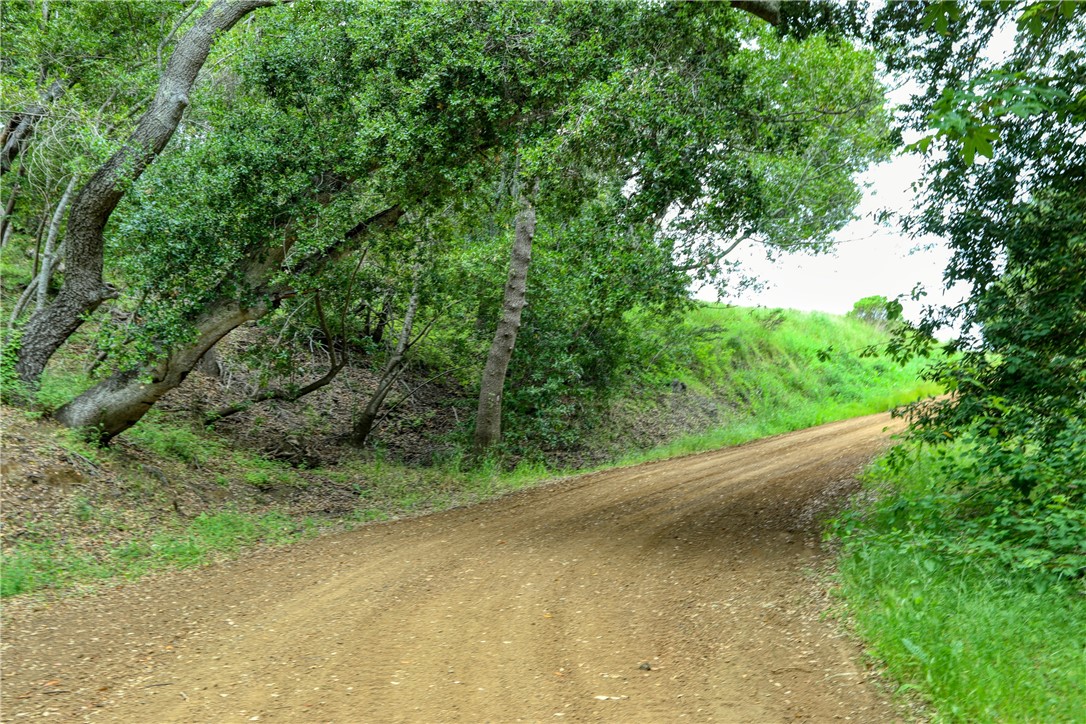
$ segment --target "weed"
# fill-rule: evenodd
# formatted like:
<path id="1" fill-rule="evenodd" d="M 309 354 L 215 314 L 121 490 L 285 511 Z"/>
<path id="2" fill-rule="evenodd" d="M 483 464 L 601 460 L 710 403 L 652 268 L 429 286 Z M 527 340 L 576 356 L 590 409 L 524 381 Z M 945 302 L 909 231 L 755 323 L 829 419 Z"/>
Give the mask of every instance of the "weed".
<path id="1" fill-rule="evenodd" d="M 101 449 L 87 442 L 86 438 L 78 430 L 65 429 L 60 432 L 56 438 L 57 445 L 68 453 L 96 467 L 102 464 L 102 453 Z"/>
<path id="2" fill-rule="evenodd" d="M 39 386 L 33 397 L 39 408 L 49 411 L 57 409 L 88 389 L 93 384 L 92 380 L 80 372 L 72 371 L 47 371 L 41 378 Z"/>
<path id="3" fill-rule="evenodd" d="M 76 496 L 72 501 L 72 512 L 76 519 L 82 522 L 87 522 L 93 519 L 95 512 L 94 506 L 91 503 L 85 496 Z"/>
<path id="4" fill-rule="evenodd" d="M 246 483 L 262 490 L 269 489 L 273 486 L 273 480 L 271 475 L 266 471 L 258 470 L 260 471 L 252 471 L 244 473 L 244 479 Z"/>
<path id="5" fill-rule="evenodd" d="M 368 522 L 385 521 L 390 519 L 389 514 L 383 510 L 378 508 L 367 508 L 353 512 L 351 517 L 358 522 Z"/>
<path id="6" fill-rule="evenodd" d="M 175 459 L 197 467 L 201 464 L 201 459 L 209 459 L 220 451 L 221 446 L 185 427 L 165 425 L 153 416 L 148 416 L 152 419 L 146 419 L 125 433 L 129 439 L 163 457 Z"/>

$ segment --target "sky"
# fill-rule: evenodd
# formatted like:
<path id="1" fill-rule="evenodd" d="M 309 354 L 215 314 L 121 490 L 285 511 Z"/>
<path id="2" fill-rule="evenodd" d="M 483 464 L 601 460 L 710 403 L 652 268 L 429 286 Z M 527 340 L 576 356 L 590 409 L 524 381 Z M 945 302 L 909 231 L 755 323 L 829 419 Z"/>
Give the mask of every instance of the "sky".
<path id="1" fill-rule="evenodd" d="M 903 294 L 906 317 L 915 319 L 922 305 L 955 302 L 961 296 L 943 292 L 942 274 L 949 257 L 949 251 L 940 239 L 928 238 L 919 242 L 905 236 L 891 220 L 889 226 L 876 224 L 871 216 L 880 210 L 907 211 L 913 207 L 914 194 L 910 185 L 920 177 L 920 158 L 912 154 L 900 156 L 870 169 L 862 180 L 868 187 L 857 212 L 859 217 L 836 234 L 836 249 L 833 253 L 814 256 L 799 254 L 782 256 L 774 262 L 767 261 L 759 246 L 753 245 L 733 253 L 732 257 L 763 282 L 763 288 L 739 293 L 725 298 L 726 302 L 746 306 L 780 307 L 843 314 L 851 310 L 855 302 L 867 296 L 880 295 L 893 299 Z M 907 298 L 917 284 L 923 285 L 928 294 L 920 303 Z M 697 294 L 702 299 L 717 299 L 715 290 L 705 289 Z"/>

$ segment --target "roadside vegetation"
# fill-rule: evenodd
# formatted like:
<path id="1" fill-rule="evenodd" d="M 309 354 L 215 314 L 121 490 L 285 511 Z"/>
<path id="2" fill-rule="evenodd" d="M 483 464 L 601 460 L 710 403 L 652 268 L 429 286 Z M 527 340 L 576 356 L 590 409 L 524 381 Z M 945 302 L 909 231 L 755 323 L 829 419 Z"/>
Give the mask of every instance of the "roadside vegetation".
<path id="1" fill-rule="evenodd" d="M 909 440 L 878 472 L 869 495 L 839 519 L 843 592 L 861 631 L 896 678 L 948 720 L 1081 720 L 1082 649 L 1068 648 L 1081 619 L 1086 560 L 1086 143 L 1086 3 L 1024 0 L 995 3 L 886 3 L 870 15 L 861 3 L 463 2 L 370 3 L 213 0 L 206 2 L 5 2 L 0 61 L 0 300 L 5 324 L 0 369 L 4 409 L 4 595 L 194 564 L 334 528 L 469 503 L 563 472 L 696 451 L 947 393 L 911 408 Z M 922 243 L 942 238 L 952 254 L 943 281 L 966 292 L 961 304 L 929 308 L 912 325 L 900 321 L 901 300 L 861 299 L 849 320 L 694 303 L 692 286 L 728 293 L 747 281 L 728 255 L 746 243 L 776 255 L 829 252 L 862 197 L 861 174 L 899 150 L 921 156 L 917 209 L 889 220 Z M 899 108 L 887 104 L 885 74 L 917 93 Z"/>
<path id="2" fill-rule="evenodd" d="M 1086 649 L 1081 632 L 1086 631 L 1086 538 L 1086 509 L 1064 494 L 1039 502 L 1007 500 L 994 489 L 976 464 L 977 446 L 962 442 L 941 450 L 907 444 L 873 467 L 867 475 L 865 501 L 837 519 L 830 530 L 840 543 L 839 592 L 847 602 L 858 634 L 867 642 L 869 652 L 883 664 L 898 694 L 930 705 L 934 719 L 941 721 L 1015 721 L 1078 722 L 1086 719 Z M 1080 442 L 1075 460 L 1056 461 L 1060 473 L 1081 486 L 1085 464 Z"/>
<path id="3" fill-rule="evenodd" d="M 1086 392 L 1086 203 L 1081 192 L 1086 169 L 1083 45 L 1086 34 L 1086 4 L 1034 2 L 998 4 L 942 4 L 883 14 L 877 24 L 890 69 L 919 80 L 922 90 L 902 112 L 903 123 L 924 135 L 910 149 L 925 156 L 920 207 L 902 221 L 915 235 L 945 238 L 953 254 L 943 280 L 970 289 L 960 305 L 929 309 L 917 325 L 898 327 L 889 350 L 901 359 L 930 352 L 929 334 L 940 327 L 956 327 L 947 355 L 934 355 L 925 376 L 952 393 L 937 402 L 913 407 L 909 439 L 871 471 L 866 494 L 831 527 L 841 546 L 840 588 L 859 632 L 899 688 L 928 703 L 934 721 L 1086 721 Z M 1014 32 L 1014 46 L 999 54 L 988 51 L 1001 28 Z"/>
<path id="4" fill-rule="evenodd" d="M 429 465 L 411 464 L 381 446 L 359 451 L 333 463 L 291 465 L 206 426 L 189 411 L 152 413 L 106 448 L 97 447 L 73 432 L 37 419 L 68 391 L 87 383 L 79 374 L 46 375 L 33 403 L 23 409 L 5 408 L 8 458 L 2 595 L 84 588 L 97 582 L 213 562 L 256 546 L 277 545 L 356 526 L 473 503 L 575 472 L 708 450 L 855 415 L 883 411 L 935 389 L 917 380 L 919 365 L 903 367 L 884 359 L 861 359 L 854 351 L 887 340 L 886 332 L 857 320 L 823 314 L 702 304 L 692 308 L 678 325 L 638 324 L 640 342 L 630 348 L 654 360 L 630 357 L 621 385 L 591 408 L 582 405 L 565 423 L 582 442 L 575 451 L 525 448 L 474 458 L 466 424 L 453 435 L 437 435 L 424 444 L 441 451 Z M 41 509 L 21 501 L 18 495 L 42 488 L 54 500 Z M 819 360 L 819 353 L 842 343 L 850 349 Z M 306 419 L 307 401 L 295 402 L 296 419 Z M 382 441 L 395 450 L 397 438 L 389 433 Z M 435 401 L 436 405 L 458 404 L 454 396 Z M 334 383 L 329 394 L 347 394 Z"/>

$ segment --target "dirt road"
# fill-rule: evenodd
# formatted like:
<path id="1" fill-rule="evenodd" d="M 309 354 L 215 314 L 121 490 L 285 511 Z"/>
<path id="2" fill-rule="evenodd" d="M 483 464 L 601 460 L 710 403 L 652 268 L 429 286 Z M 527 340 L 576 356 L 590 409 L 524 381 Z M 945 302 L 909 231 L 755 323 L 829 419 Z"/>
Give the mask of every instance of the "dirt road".
<path id="1" fill-rule="evenodd" d="M 471 508 L 367 528 L 197 571 L 158 577 L 89 598 L 13 614 L 3 633 L 3 721 L 25 721 L 49 713 L 55 720 L 140 722 L 483 722 L 542 721 L 671 722 L 892 721 L 895 713 L 873 688 L 852 644 L 819 616 L 823 601 L 808 571 L 823 562 L 816 520 L 855 487 L 852 478 L 887 441 L 888 415 L 841 422 L 707 454 L 573 478 Z"/>

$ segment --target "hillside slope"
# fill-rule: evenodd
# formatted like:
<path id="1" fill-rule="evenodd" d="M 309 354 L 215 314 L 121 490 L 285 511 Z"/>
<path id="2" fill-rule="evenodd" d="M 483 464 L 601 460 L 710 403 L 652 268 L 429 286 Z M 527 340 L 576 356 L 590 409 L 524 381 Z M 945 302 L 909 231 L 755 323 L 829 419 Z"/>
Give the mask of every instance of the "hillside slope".
<path id="1" fill-rule="evenodd" d="M 856 321 L 823 315 L 702 305 L 675 326 L 646 326 L 624 373 L 609 392 L 571 406 L 561 422 L 576 444 L 553 447 L 541 445 L 470 464 L 463 453 L 473 401 L 466 388 L 453 382 L 427 385 L 395 411 L 369 448 L 358 450 L 344 441 L 356 400 L 373 384 L 374 374 L 365 368 L 350 369 L 333 384 L 296 403 L 266 403 L 207 430 L 199 414 L 237 396 L 249 373 L 232 350 L 244 343 L 236 338 L 223 348 L 218 377 L 197 371 L 154 412 L 104 451 L 40 418 L 39 411 L 5 407 L 2 509 L 5 595 L 207 562 L 252 545 L 286 542 L 327 530 L 467 504 L 584 466 L 657 457 L 715 447 L 890 407 L 920 392 L 915 373 L 876 359 L 859 359 L 858 350 L 882 339 L 881 332 Z M 82 378 L 61 368 L 43 385 L 38 410 L 71 389 Z M 420 371 L 404 387 L 416 387 L 426 376 Z"/>

